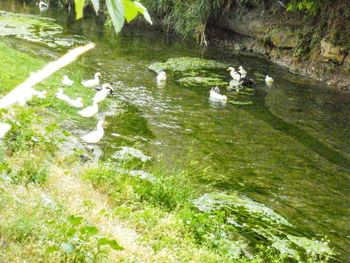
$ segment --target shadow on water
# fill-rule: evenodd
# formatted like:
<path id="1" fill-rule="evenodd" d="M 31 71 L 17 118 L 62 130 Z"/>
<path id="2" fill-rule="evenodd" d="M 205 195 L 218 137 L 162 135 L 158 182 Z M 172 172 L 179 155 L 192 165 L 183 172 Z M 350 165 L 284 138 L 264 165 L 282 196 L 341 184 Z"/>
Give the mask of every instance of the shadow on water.
<path id="1" fill-rule="evenodd" d="M 271 113 L 269 109 L 265 105 L 264 96 L 258 96 L 256 97 L 262 99 L 256 102 L 256 106 L 253 111 L 249 113 L 264 121 L 269 124 L 272 128 L 281 132 L 288 136 L 293 138 L 319 155 L 323 158 L 336 165 L 344 168 L 345 170 L 350 171 L 350 160 L 344 156 L 339 152 L 333 149 L 319 140 L 313 136 L 309 135 L 306 131 L 291 123 Z"/>

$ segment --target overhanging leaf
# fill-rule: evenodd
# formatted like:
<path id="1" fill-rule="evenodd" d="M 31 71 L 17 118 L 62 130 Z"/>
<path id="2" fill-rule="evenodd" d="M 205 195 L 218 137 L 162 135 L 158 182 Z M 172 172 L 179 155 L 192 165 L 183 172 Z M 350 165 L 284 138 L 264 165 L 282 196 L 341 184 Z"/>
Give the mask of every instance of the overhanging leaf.
<path id="1" fill-rule="evenodd" d="M 127 0 L 122 0 L 122 1 L 124 8 L 124 14 L 125 18 L 127 21 L 128 22 L 132 21 L 137 15 L 139 11 L 138 8 L 133 1 Z"/>
<path id="2" fill-rule="evenodd" d="M 146 7 L 143 6 L 140 2 L 134 1 L 134 4 L 138 7 L 138 11 L 142 14 L 143 14 L 144 17 L 146 21 L 147 21 L 152 25 L 153 23 L 151 18 L 146 8 Z"/>
<path id="3" fill-rule="evenodd" d="M 152 21 L 150 16 L 147 10 L 140 2 L 136 1 L 126 0 L 122 0 L 122 2 L 124 6 L 124 14 L 125 18 L 127 21 L 128 22 L 132 21 L 138 14 L 139 13 L 141 13 L 147 21 L 151 24 L 152 24 Z"/>
<path id="4" fill-rule="evenodd" d="M 85 0 L 75 0 L 75 6 L 76 18 L 77 20 L 82 18 L 83 16 L 83 9 L 85 4 Z"/>
<path id="5" fill-rule="evenodd" d="M 107 8 L 113 24 L 116 33 L 119 33 L 124 24 L 124 8 L 122 3 L 121 0 L 106 0 Z"/>
<path id="6" fill-rule="evenodd" d="M 97 15 L 100 7 L 99 4 L 99 0 L 91 0 L 93 6 L 96 13 Z"/>

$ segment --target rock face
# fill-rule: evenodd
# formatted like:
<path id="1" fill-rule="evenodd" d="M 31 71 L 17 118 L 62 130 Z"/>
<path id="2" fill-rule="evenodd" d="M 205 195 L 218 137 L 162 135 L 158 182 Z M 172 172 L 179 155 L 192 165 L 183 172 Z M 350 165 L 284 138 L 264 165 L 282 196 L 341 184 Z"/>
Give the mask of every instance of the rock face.
<path id="1" fill-rule="evenodd" d="M 300 39 L 299 34 L 288 27 L 283 27 L 279 28 L 275 28 L 271 31 L 270 36 L 271 43 L 276 47 L 283 48 L 296 48 L 299 43 Z"/>
<path id="2" fill-rule="evenodd" d="M 345 64 L 346 69 L 350 71 L 350 52 L 344 60 L 344 66 Z"/>
<path id="3" fill-rule="evenodd" d="M 345 52 L 345 48 L 343 47 L 332 44 L 331 42 L 325 39 L 324 38 L 321 42 L 321 55 L 324 59 L 326 61 L 333 61 L 339 63 L 343 63 L 346 55 Z"/>
<path id="4" fill-rule="evenodd" d="M 257 19 L 249 21 L 249 25 L 250 35 L 255 37 L 256 38 L 263 40 L 263 39 L 268 37 L 268 33 L 269 29 L 268 25 L 265 23 L 260 19 Z"/>
<path id="5" fill-rule="evenodd" d="M 334 87 L 344 90 L 344 87 L 350 87 L 350 43 L 342 40 L 346 44 L 338 45 L 331 42 L 326 35 L 321 41 L 319 33 L 315 33 L 315 28 L 313 24 L 303 16 L 294 15 L 278 5 L 271 8 L 260 9 L 256 6 L 248 10 L 238 9 L 234 9 L 229 14 L 222 16 L 216 26 L 234 32 L 233 35 L 238 35 L 232 41 L 238 50 L 246 51 L 250 51 L 267 58 L 278 64 L 288 67 L 291 71 L 312 77 L 312 78 L 329 83 Z M 342 39 L 350 38 L 350 32 L 342 32 Z"/>

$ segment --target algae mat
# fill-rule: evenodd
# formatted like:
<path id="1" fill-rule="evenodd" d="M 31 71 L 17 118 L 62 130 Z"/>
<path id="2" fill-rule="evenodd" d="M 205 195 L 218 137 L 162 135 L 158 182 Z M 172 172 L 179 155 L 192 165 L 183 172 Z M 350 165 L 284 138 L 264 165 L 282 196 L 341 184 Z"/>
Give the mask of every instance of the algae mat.
<path id="1" fill-rule="evenodd" d="M 62 47 L 70 47 L 77 43 L 85 43 L 82 38 L 66 38 L 62 37 L 63 27 L 56 23 L 54 19 L 32 15 L 18 14 L 10 12 L 0 11 L 0 36 L 5 36 L 14 37 L 25 40 L 29 41 L 43 44 L 53 48 Z"/>

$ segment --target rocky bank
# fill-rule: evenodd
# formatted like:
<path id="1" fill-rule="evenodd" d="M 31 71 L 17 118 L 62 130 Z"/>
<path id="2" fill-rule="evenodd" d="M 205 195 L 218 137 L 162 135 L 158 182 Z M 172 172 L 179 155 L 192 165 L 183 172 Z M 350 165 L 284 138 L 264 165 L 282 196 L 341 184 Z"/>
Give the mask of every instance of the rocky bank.
<path id="1" fill-rule="evenodd" d="M 342 10 L 337 22 L 340 26 L 330 23 L 331 17 L 323 15 L 328 10 L 323 10 L 319 14 L 309 15 L 287 11 L 283 3 L 277 1 L 268 7 L 259 5 L 253 6 L 249 9 L 236 7 L 224 14 L 212 24 L 211 28 L 208 35 L 210 40 L 218 40 L 219 44 L 224 46 L 233 52 L 251 52 L 267 58 L 276 63 L 287 67 L 293 72 L 311 77 L 324 82 L 333 87 L 345 91 L 350 91 L 350 40 L 350 31 L 346 30 L 350 25 L 349 6 L 343 1 L 345 5 L 339 4 L 327 13 L 338 12 L 337 8 Z M 349 20 L 343 20 L 348 17 Z"/>

